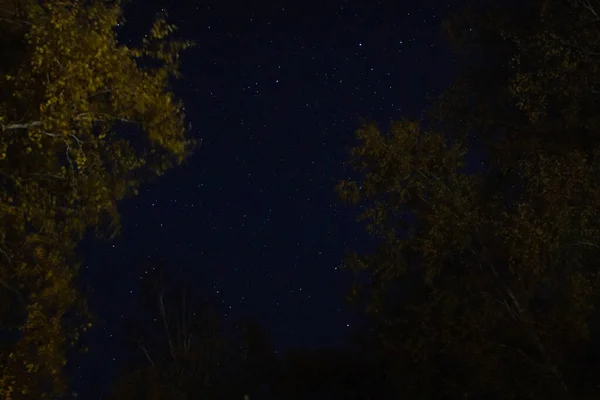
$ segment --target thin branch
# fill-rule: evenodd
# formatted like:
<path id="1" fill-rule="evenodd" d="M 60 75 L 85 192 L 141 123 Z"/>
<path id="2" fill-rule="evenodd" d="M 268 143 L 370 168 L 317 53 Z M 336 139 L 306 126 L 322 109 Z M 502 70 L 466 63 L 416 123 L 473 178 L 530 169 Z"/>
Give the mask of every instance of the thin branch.
<path id="1" fill-rule="evenodd" d="M 79 147 L 81 148 L 81 147 L 84 142 L 84 141 L 81 140 L 76 136 L 72 134 L 69 134 L 69 136 L 75 139 L 78 144 Z"/>
<path id="2" fill-rule="evenodd" d="M 43 132 L 45 135 L 59 139 L 65 143 L 66 147 L 65 153 L 67 160 L 69 163 L 73 172 L 75 172 L 74 164 L 73 163 L 70 157 L 69 153 L 71 150 L 69 142 L 63 137 L 59 135 L 47 132 Z"/>
<path id="3" fill-rule="evenodd" d="M 139 346 L 154 369 L 156 369 L 156 367 L 149 353 L 146 348 L 143 344 L 144 343 L 140 343 Z"/>
<path id="4" fill-rule="evenodd" d="M 65 178 L 59 175 L 46 174 L 36 173 L 31 173 L 26 175 L 29 177 L 36 177 L 39 179 L 55 180 L 54 179 L 60 180 L 64 180 Z M 32 178 L 22 178 L 22 180 L 27 181 L 36 181 L 36 179 Z"/>
<path id="5" fill-rule="evenodd" d="M 182 318 L 182 328 L 181 326 L 182 333 L 181 344 L 183 348 L 184 355 L 187 356 L 188 352 L 189 348 L 188 350 L 187 342 L 186 338 L 188 334 L 187 329 L 188 329 L 187 324 L 187 319 L 186 298 L 186 294 L 185 287 L 182 292 L 182 312 L 181 310 Z"/>
<path id="6" fill-rule="evenodd" d="M 591 4 L 592 3 L 588 0 L 579 0 L 578 3 L 583 7 L 593 14 L 596 19 L 596 20 L 600 20 L 600 17 Z"/>
<path id="7" fill-rule="evenodd" d="M 509 307 L 507 303 L 504 299 L 502 300 L 499 299 L 495 297 L 495 296 L 488 292 L 483 292 L 482 295 L 485 298 L 490 298 L 494 301 L 498 303 L 503 306 Z"/>
<path id="8" fill-rule="evenodd" d="M 561 38 L 557 38 L 560 43 L 566 46 L 568 46 L 579 50 L 590 55 L 599 56 L 600 56 L 600 52 L 594 51 L 586 47 L 572 43 L 571 43 L 566 40 Z"/>
<path id="9" fill-rule="evenodd" d="M 5 22 L 11 23 L 16 25 L 21 24 L 30 25 L 28 26 L 33 26 L 33 24 L 31 22 L 23 20 L 12 19 L 4 18 L 0 18 L 0 21 Z"/>
<path id="10" fill-rule="evenodd" d="M 171 337 L 169 329 L 168 324 L 163 298 L 164 298 L 164 292 L 162 289 L 158 296 L 160 312 L 163 320 L 163 323 L 167 337 L 171 354 L 172 358 L 175 359 L 175 354 Z"/>
<path id="11" fill-rule="evenodd" d="M 539 364 L 539 362 L 535 360 L 521 349 L 516 347 L 507 345 L 502 343 L 497 344 L 501 347 L 511 350 L 517 351 L 521 356 L 531 363 L 537 366 L 544 366 Z"/>
<path id="12" fill-rule="evenodd" d="M 128 123 L 138 124 L 140 122 L 124 118 L 120 118 L 109 115 L 110 114 L 98 113 L 87 112 L 85 113 L 80 113 L 73 118 L 76 120 L 81 120 L 86 118 L 84 117 L 92 117 L 87 119 L 103 121 L 108 120 L 123 122 Z M 28 129 L 34 127 L 43 125 L 42 121 L 31 121 L 33 122 L 24 123 L 0 124 L 2 131 L 22 129 Z M 69 134 L 69 136 L 73 137 L 77 142 L 79 146 L 84 142 L 73 134 Z M 43 132 L 44 134 L 58 138 L 61 138 L 64 142 L 64 138 L 62 138 L 58 135 L 46 132 Z"/>
<path id="13" fill-rule="evenodd" d="M 14 267 L 12 260 L 8 253 L 1 247 L 0 246 L 0 251 L 6 258 L 11 266 L 12 267 Z"/>
<path id="14" fill-rule="evenodd" d="M 600 250 L 600 246 L 596 244 L 590 242 L 582 241 L 578 241 L 574 243 L 577 244 L 581 245 L 595 248 L 599 248 Z"/>
<path id="15" fill-rule="evenodd" d="M 421 170 L 418 170 L 419 174 L 423 176 L 426 180 L 430 180 L 430 178 L 425 175 Z"/>
<path id="16" fill-rule="evenodd" d="M 24 123 L 19 123 L 11 124 L 7 125 L 1 124 L 0 125 L 2 128 L 2 130 L 6 130 L 25 129 L 29 129 L 29 128 L 42 125 L 42 121 L 32 121 L 34 122 Z"/>
<path id="17" fill-rule="evenodd" d="M 15 293 L 18 297 L 21 302 L 22 300 L 22 296 L 20 292 L 16 289 L 11 286 L 6 282 L 4 280 L 0 279 L 0 283 L 1 285 Z M 8 253 L 1 247 L 0 248 L 0 252 L 4 255 L 11 266 L 12 267 L 14 267 L 12 260 Z"/>
<path id="18" fill-rule="evenodd" d="M 517 299 L 512 290 L 500 277 L 488 253 L 486 248 L 481 239 L 481 235 L 477 231 L 477 238 L 491 271 L 499 284 L 500 284 L 511 300 L 518 313 L 518 320 L 522 322 L 527 328 L 538 350 L 545 360 L 549 368 L 553 373 L 559 382 L 565 393 L 569 394 L 570 390 L 563 379 L 562 376 L 548 354 L 535 328 L 534 323 L 526 315 L 524 310 Z"/>

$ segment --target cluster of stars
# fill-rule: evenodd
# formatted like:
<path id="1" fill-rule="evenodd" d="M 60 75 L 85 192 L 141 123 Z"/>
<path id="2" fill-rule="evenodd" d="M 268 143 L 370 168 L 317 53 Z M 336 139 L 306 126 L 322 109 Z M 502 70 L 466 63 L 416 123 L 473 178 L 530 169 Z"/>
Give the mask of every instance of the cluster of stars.
<path id="1" fill-rule="evenodd" d="M 196 129 L 191 133 L 203 139 L 203 147 L 190 161 L 143 188 L 139 196 L 124 205 L 122 235 L 106 257 L 86 262 L 86 271 L 104 269 L 106 264 L 120 266 L 113 280 L 120 282 L 122 295 L 103 299 L 117 309 L 113 303 L 136 298 L 140 282 L 149 274 L 147 270 L 127 281 L 126 272 L 133 260 L 162 260 L 171 268 L 184 264 L 189 283 L 215 298 L 227 318 L 250 315 L 271 331 L 277 349 L 292 345 L 299 337 L 318 346 L 342 344 L 354 324 L 343 298 L 350 281 L 350 274 L 339 267 L 344 251 L 365 241 L 361 226 L 354 223 L 355 214 L 341 205 L 335 191 L 336 181 L 348 178 L 347 155 L 360 116 L 386 122 L 405 113 L 416 115 L 426 103 L 424 93 L 436 93 L 445 83 L 444 76 L 435 69 L 442 60 L 433 34 L 441 9 L 420 9 L 416 2 L 408 7 L 396 2 L 372 2 L 367 13 L 350 0 L 340 5 L 334 2 L 294 3 L 279 7 L 250 9 L 242 19 L 230 12 L 231 5 L 215 3 L 203 7 L 182 2 L 170 8 L 170 18 L 179 22 L 181 35 L 200 43 L 182 58 L 183 79 L 178 87 L 186 105 L 183 110 Z M 140 30 L 154 15 L 150 6 L 133 10 L 127 24 Z M 304 315 L 319 322 L 319 326 L 310 326 Z M 106 329 L 106 336 L 113 341 L 114 329 Z M 335 342 L 322 343 L 322 336 L 332 337 Z"/>

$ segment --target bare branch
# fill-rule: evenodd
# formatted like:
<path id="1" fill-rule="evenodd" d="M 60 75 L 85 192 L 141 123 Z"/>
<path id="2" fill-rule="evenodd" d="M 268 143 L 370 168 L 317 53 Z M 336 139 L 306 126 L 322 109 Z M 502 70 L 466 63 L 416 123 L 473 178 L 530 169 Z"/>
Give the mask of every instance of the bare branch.
<path id="1" fill-rule="evenodd" d="M 163 321 L 163 323 L 167 337 L 172 358 L 175 359 L 175 353 L 168 324 L 166 313 L 164 305 L 164 292 L 162 289 L 161 291 L 158 295 L 159 304 L 159 308 Z"/>
<path id="2" fill-rule="evenodd" d="M 569 395 L 570 391 L 560 372 L 549 356 L 544 345 L 541 340 L 536 329 L 533 321 L 528 317 L 511 289 L 499 275 L 488 253 L 487 248 L 484 244 L 478 231 L 477 233 L 477 238 L 490 269 L 496 280 L 503 290 L 510 298 L 517 312 L 516 315 L 519 321 L 524 324 L 530 336 L 539 352 L 544 358 L 548 367 L 553 373 L 557 379 L 564 391 Z M 507 307 L 510 309 L 507 303 Z"/>
<path id="3" fill-rule="evenodd" d="M 63 137 L 59 135 L 47 132 L 42 132 L 46 135 L 52 137 L 57 138 L 64 142 L 66 146 L 65 154 L 68 161 L 73 172 L 75 171 L 74 165 L 70 157 L 69 153 L 71 150 L 69 142 Z"/>
<path id="4" fill-rule="evenodd" d="M 10 23 L 17 25 L 19 24 L 23 24 L 31 26 L 34 25 L 30 22 L 25 20 L 12 19 L 6 18 L 0 18 L 0 21 Z"/>
<path id="5" fill-rule="evenodd" d="M 580 5 L 591 13 L 596 19 L 596 20 L 600 20 L 600 17 L 592 5 L 590 0 L 578 0 L 578 4 Z"/>
<path id="6" fill-rule="evenodd" d="M 499 342 L 499 346 L 508 349 L 513 350 L 517 352 L 525 359 L 529 362 L 533 364 L 533 365 L 540 366 L 540 363 L 532 358 L 531 356 L 526 353 L 521 349 L 516 347 L 507 345 Z"/>
<path id="7" fill-rule="evenodd" d="M 588 54 L 589 55 L 600 56 L 600 52 L 594 51 L 589 48 L 576 44 L 570 42 L 562 38 L 556 37 L 556 38 L 561 44 L 580 50 L 580 51 Z"/>
<path id="8" fill-rule="evenodd" d="M 81 140 L 76 136 L 72 134 L 69 134 L 69 136 L 75 139 L 78 144 L 79 147 L 81 147 L 84 142 L 84 141 Z"/>
<path id="9" fill-rule="evenodd" d="M 0 253 L 2 253 L 6 258 L 11 266 L 11 267 L 15 267 L 14 266 L 12 262 L 12 259 L 6 251 L 1 247 L 0 248 Z"/>
<path id="10" fill-rule="evenodd" d="M 26 176 L 30 178 L 21 178 L 25 181 L 33 181 L 37 180 L 30 177 L 37 177 L 38 179 L 55 180 L 53 179 L 62 180 L 66 179 L 62 176 L 58 175 L 47 174 L 35 173 L 31 173 Z"/>
<path id="11" fill-rule="evenodd" d="M 590 242 L 582 241 L 578 241 L 574 243 L 577 244 L 581 245 L 595 248 L 599 248 L 600 250 L 600 246 L 596 244 Z"/>
<path id="12" fill-rule="evenodd" d="M 149 353 L 146 348 L 143 344 L 144 343 L 140 343 L 139 345 L 140 349 L 141 349 L 152 366 L 154 368 L 156 368 L 154 363 Z"/>
<path id="13" fill-rule="evenodd" d="M 4 280 L 0 279 L 0 285 L 1 285 L 13 292 L 18 296 L 20 301 L 22 301 L 22 296 L 20 292 L 16 289 L 11 286 L 6 282 Z M 0 253 L 2 253 L 6 258 L 10 265 L 13 266 L 12 260 L 8 253 L 1 247 L 0 248 Z"/>
<path id="14" fill-rule="evenodd" d="M 42 125 L 42 121 L 33 121 L 35 122 L 23 123 L 11 124 L 7 125 L 1 124 L 2 130 L 8 130 L 25 129 L 29 129 L 29 128 Z"/>

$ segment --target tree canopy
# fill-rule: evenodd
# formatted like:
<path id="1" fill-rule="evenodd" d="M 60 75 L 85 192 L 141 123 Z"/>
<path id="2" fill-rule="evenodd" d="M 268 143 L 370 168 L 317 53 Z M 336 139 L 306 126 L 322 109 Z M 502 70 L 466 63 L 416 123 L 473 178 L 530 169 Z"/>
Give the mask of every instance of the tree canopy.
<path id="1" fill-rule="evenodd" d="M 142 182 L 182 162 L 190 153 L 194 144 L 186 135 L 182 105 L 170 89 L 172 79 L 179 77 L 180 53 L 192 43 L 173 38 L 175 27 L 167 23 L 166 14 L 158 16 L 140 48 L 130 48 L 118 42 L 115 29 L 124 22 L 120 2 L 65 0 L 42 2 L 28 0 L 6 1 L 0 3 L 0 119 L 0 319 L 2 338 L 0 352 L 0 397 L 8 399 L 49 397 L 64 390 L 65 381 L 61 371 L 66 362 L 66 348 L 77 341 L 78 335 L 92 324 L 85 318 L 71 318 L 86 315 L 85 301 L 73 283 L 79 263 L 74 249 L 87 231 L 94 227 L 101 236 L 116 234 L 119 228 L 118 201 L 136 193 Z"/>
<path id="2" fill-rule="evenodd" d="M 368 310 L 379 321 L 383 352 L 392 360 L 388 371 L 410 398 L 476 398 L 597 398 L 598 392 L 589 358 L 594 351 L 598 275 L 600 196 L 598 156 L 600 152 L 597 97 L 600 33 L 598 26 L 600 4 L 595 1 L 530 1 L 493 6 L 487 2 L 476 2 L 445 25 L 459 58 L 460 75 L 451 87 L 437 99 L 423 121 L 392 121 L 386 129 L 367 121 L 356 132 L 358 143 L 351 153 L 351 163 L 359 178 L 340 182 L 338 189 L 344 201 L 365 206 L 361 217 L 369 231 L 380 239 L 378 248 L 371 254 L 349 254 L 346 265 L 369 278 L 357 292 L 366 298 Z M 475 156 L 482 160 L 474 165 Z"/>

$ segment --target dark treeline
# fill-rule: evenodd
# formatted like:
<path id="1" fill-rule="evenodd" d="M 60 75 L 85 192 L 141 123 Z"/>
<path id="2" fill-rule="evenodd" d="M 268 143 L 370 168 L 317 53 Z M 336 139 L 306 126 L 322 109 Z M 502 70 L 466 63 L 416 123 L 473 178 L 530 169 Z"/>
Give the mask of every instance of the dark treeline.
<path id="1" fill-rule="evenodd" d="M 382 394 L 384 381 L 380 366 L 359 338 L 348 349 L 292 350 L 280 356 L 276 354 L 270 343 L 268 335 L 260 325 L 248 320 L 223 318 L 211 301 L 187 289 L 183 279 L 174 280 L 173 275 L 162 272 L 169 269 L 167 265 L 157 263 L 147 266 L 142 293 L 134 315 L 128 315 L 125 326 L 130 363 L 112 390 L 112 399 L 243 399 L 247 396 L 252 399 L 363 399 Z"/>
<path id="2" fill-rule="evenodd" d="M 180 283 L 159 272 L 146 280 L 139 310 L 126 327 L 131 362 L 110 391 L 113 399 L 499 399 L 600 399 L 600 350 L 598 300 L 600 238 L 600 0 L 536 0 L 500 2 L 474 1 L 443 24 L 457 64 L 458 76 L 441 96 L 434 99 L 421 120 L 404 119 L 384 125 L 364 120 L 356 131 L 357 141 L 348 158 L 357 178 L 338 183 L 340 201 L 363 208 L 359 223 L 378 240 L 373 253 L 348 252 L 344 264 L 361 278 L 348 293 L 365 320 L 346 349 L 299 350 L 276 356 L 263 329 L 251 321 L 224 321 L 218 310 Z M 63 370 L 68 346 L 76 346 L 80 332 L 90 328 L 85 300 L 73 283 L 79 261 L 75 249 L 85 231 L 96 227 L 100 234 L 118 232 L 117 200 L 134 195 L 141 182 L 132 177 L 158 175 L 187 158 L 192 144 L 186 136 L 182 111 L 168 90 L 170 77 L 178 76 L 178 52 L 189 45 L 171 40 L 172 27 L 159 17 L 150 39 L 138 50 L 120 48 L 111 32 L 120 17 L 120 8 L 104 4 L 24 1 L 0 1 L 1 18 L 13 23 L 0 25 L 1 50 L 14 57 L 0 57 L 0 254 L 0 339 L 0 398 L 14 399 L 60 398 L 68 386 Z M 110 132 L 128 119 L 139 121 L 152 152 L 142 152 Z M 158 61 L 156 68 L 143 67 L 146 57 Z M 69 71 L 53 58 L 71 61 Z M 93 75 L 84 65 L 95 65 Z"/>

